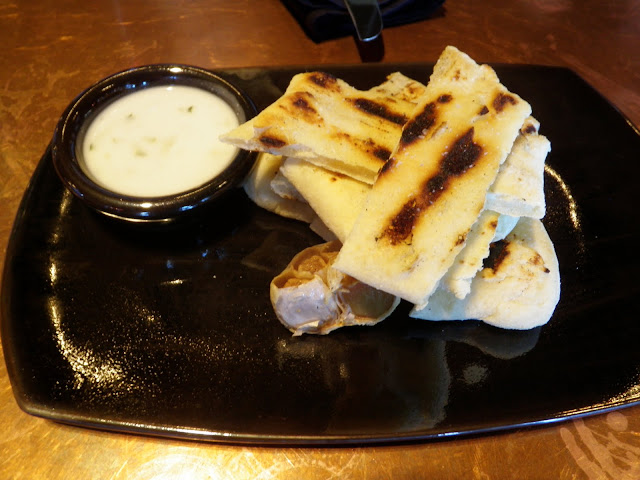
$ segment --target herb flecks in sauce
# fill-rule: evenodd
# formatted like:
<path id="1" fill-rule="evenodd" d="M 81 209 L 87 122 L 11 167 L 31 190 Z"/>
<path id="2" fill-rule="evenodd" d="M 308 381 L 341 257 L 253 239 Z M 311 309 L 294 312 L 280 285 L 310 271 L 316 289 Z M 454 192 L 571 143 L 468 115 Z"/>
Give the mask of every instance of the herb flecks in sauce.
<path id="1" fill-rule="evenodd" d="M 235 147 L 219 142 L 218 137 L 237 126 L 239 122 L 234 110 L 224 100 L 212 93 L 198 88 L 177 85 L 148 88 L 128 94 L 112 103 L 99 113 L 88 128 L 83 147 L 83 152 L 88 173 L 102 186 L 118 193 L 141 197 L 169 195 L 198 187 L 224 170 L 236 154 Z"/>

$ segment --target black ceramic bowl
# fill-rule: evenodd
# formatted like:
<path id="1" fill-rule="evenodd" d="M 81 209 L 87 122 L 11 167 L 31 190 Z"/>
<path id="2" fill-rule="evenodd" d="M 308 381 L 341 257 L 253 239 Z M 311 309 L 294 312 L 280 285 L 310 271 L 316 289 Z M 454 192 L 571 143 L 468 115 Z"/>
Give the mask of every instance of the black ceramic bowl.
<path id="1" fill-rule="evenodd" d="M 61 180 L 70 191 L 92 208 L 109 216 L 135 222 L 163 222 L 170 221 L 218 198 L 239 184 L 249 171 L 255 160 L 255 154 L 238 149 L 235 157 L 225 170 L 199 187 L 172 195 L 153 197 L 127 196 L 104 188 L 87 175 L 84 169 L 83 150 L 83 139 L 92 120 L 108 105 L 126 95 L 154 86 L 180 85 L 196 87 L 215 94 L 229 104 L 236 114 L 240 124 L 256 115 L 256 109 L 252 101 L 236 87 L 216 74 L 193 66 L 160 64 L 137 67 L 109 76 L 84 91 L 69 105 L 61 117 L 55 130 L 52 142 L 52 155 L 55 168 Z"/>

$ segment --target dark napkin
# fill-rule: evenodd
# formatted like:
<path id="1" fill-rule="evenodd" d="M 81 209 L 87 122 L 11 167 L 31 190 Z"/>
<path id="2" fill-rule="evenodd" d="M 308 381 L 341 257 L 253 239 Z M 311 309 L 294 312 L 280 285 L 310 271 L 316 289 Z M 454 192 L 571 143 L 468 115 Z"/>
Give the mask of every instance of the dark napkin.
<path id="1" fill-rule="evenodd" d="M 281 0 L 301 26 L 307 35 L 316 43 L 341 37 L 355 35 L 356 31 L 346 6 L 342 0 Z M 384 28 L 420 21 L 430 17 L 446 0 L 380 0 L 379 4 Z"/>

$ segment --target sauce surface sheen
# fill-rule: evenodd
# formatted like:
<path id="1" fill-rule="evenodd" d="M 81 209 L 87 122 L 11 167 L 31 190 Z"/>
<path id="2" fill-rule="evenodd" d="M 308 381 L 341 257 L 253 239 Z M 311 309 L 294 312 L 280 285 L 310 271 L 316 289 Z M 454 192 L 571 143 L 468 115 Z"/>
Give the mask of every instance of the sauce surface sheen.
<path id="1" fill-rule="evenodd" d="M 179 85 L 145 88 L 114 101 L 98 114 L 88 128 L 82 147 L 84 159 L 84 167 L 91 178 L 101 186 L 117 193 L 138 197 L 156 197 L 174 194 L 197 188 L 223 171 L 235 156 L 237 149 L 218 140 L 219 135 L 230 130 L 239 124 L 236 114 L 228 103 L 214 94 L 198 88 Z"/>

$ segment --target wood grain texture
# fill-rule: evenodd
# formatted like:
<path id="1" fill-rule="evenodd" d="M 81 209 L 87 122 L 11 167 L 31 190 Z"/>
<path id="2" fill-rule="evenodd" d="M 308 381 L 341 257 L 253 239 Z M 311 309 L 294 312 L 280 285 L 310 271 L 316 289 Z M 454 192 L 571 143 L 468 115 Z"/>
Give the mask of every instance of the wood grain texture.
<path id="1" fill-rule="evenodd" d="M 136 65 L 165 62 L 187 63 L 207 68 L 346 63 L 361 62 L 352 37 L 317 44 L 308 39 L 283 5 L 279 1 L 165 0 L 97 0 L 90 2 L 36 0 L 0 3 L 0 254 L 2 267 L 13 220 L 26 185 L 49 141 L 60 112 L 81 90 L 109 74 Z M 640 406 L 546 427 L 478 437 L 399 446 L 356 448 L 264 448 L 203 444 L 98 432 L 56 424 L 24 414 L 15 403 L 4 363 L 0 363 L 0 478 L 23 479 L 150 479 L 154 478 L 227 479 L 235 478 L 284 479 L 479 478 L 640 479 Z M 446 44 L 453 44 L 480 62 L 558 65 L 571 67 L 627 116 L 632 124 L 640 125 L 640 0 L 529 0 L 497 1 L 449 0 L 433 19 L 384 30 L 385 62 L 434 62 Z"/>

